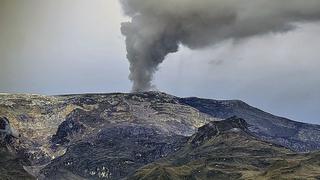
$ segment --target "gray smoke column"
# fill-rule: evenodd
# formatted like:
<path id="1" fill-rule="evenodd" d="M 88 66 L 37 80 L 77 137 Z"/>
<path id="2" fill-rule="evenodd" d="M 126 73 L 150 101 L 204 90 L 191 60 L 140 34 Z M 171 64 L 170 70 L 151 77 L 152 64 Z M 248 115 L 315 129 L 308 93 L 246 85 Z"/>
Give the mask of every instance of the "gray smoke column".
<path id="1" fill-rule="evenodd" d="M 293 23 L 298 22 L 320 20 L 320 0 L 120 0 L 124 10 L 125 14 L 132 18 L 130 22 L 123 23 L 121 28 L 122 32 L 126 37 L 127 53 L 127 57 L 130 62 L 130 80 L 133 81 L 133 91 L 146 91 L 151 89 L 153 76 L 158 67 L 169 53 L 177 52 L 180 44 L 193 49 L 197 49 L 213 45 L 222 41 L 230 39 L 235 40 L 248 37 L 260 35 L 272 32 L 286 32 L 295 28 Z"/>

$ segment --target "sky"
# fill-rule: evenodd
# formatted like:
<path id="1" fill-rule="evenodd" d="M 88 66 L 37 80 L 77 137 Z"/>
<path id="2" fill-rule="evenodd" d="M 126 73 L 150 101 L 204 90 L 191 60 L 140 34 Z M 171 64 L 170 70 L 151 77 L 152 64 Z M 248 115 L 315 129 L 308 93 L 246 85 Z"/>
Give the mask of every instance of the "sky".
<path id="1" fill-rule="evenodd" d="M 120 30 L 121 22 L 128 21 L 128 17 L 125 17 L 120 5 L 117 0 L 4 0 L 0 0 L 0 92 L 13 93 L 33 93 L 49 95 L 77 93 L 87 93 L 130 92 L 132 84 L 128 78 L 129 72 L 129 64 L 126 58 L 126 48 L 125 39 Z M 198 50 L 192 50 L 187 47 L 180 45 L 178 52 L 168 55 L 155 74 L 153 82 L 158 90 L 178 96 L 185 97 L 194 96 L 215 99 L 239 99 L 268 112 L 295 120 L 309 123 L 320 124 L 320 64 L 319 50 L 320 46 L 320 22 L 296 23 L 297 29 L 284 33 L 269 33 L 264 35 L 247 38 L 236 42 L 229 40 Z"/>

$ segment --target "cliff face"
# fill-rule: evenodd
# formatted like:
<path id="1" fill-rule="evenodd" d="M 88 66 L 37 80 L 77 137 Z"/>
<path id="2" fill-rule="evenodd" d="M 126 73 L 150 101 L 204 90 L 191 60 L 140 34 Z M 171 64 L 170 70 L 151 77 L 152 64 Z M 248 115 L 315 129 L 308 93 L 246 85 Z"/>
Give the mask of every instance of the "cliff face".
<path id="1" fill-rule="evenodd" d="M 40 178 L 50 179 L 97 179 L 101 178 L 110 179 L 124 178 L 143 166 L 164 158 L 185 148 L 187 143 L 195 147 L 202 146 L 202 142 L 217 136 L 222 130 L 240 131 L 238 127 L 232 126 L 241 126 L 240 130 L 261 141 L 266 141 L 283 146 L 294 151 L 307 151 L 320 150 L 320 126 L 300 123 L 283 118 L 274 116 L 252 107 L 240 101 L 222 101 L 193 98 L 180 98 L 157 92 L 150 92 L 146 93 L 126 94 L 115 93 L 111 94 L 97 94 L 54 96 L 0 94 L 0 117 L 7 118 L 11 130 L 10 136 L 14 137 L 5 145 L 11 151 L 22 155 L 23 159 L 29 162 L 23 167 L 31 174 Z M 221 120 L 226 119 L 233 116 L 240 117 L 245 120 L 219 124 Z M 280 147 L 284 152 L 289 150 Z"/>

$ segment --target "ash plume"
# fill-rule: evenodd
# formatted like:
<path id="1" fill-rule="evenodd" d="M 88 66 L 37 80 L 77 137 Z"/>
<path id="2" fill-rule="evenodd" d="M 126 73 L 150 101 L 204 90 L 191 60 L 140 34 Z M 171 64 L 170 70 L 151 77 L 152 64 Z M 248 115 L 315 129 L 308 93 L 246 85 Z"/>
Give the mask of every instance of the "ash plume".
<path id="1" fill-rule="evenodd" d="M 131 17 L 131 21 L 122 23 L 121 32 L 126 36 L 127 56 L 130 63 L 130 79 L 133 83 L 132 91 L 147 91 L 151 89 L 153 76 L 159 66 L 165 59 L 168 54 L 178 51 L 180 44 L 192 49 L 203 48 L 230 39 L 237 40 L 243 38 L 260 35 L 272 32 L 286 32 L 295 28 L 293 23 L 298 22 L 320 20 L 320 0 L 215 0 L 120 0 L 125 14 Z"/>

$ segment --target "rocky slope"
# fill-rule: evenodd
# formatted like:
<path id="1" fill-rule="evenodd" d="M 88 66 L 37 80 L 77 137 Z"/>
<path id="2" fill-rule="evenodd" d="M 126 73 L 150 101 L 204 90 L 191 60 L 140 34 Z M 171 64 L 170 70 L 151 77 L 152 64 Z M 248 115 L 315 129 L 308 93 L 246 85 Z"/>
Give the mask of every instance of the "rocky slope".
<path id="1" fill-rule="evenodd" d="M 36 178 L 32 176 L 26 171 L 25 170 L 23 166 L 26 165 L 28 166 L 28 159 L 26 159 L 20 154 L 15 152 L 15 151 L 10 145 L 14 142 L 15 138 L 19 138 L 19 135 L 16 134 L 14 129 L 10 126 L 8 119 L 0 117 L 0 179 L 12 180 L 19 179 L 34 179 Z"/>
<path id="2" fill-rule="evenodd" d="M 297 154 L 286 148 L 273 144 L 262 141 L 252 135 L 245 120 L 235 117 L 219 122 L 211 122 L 203 127 L 201 127 L 197 133 L 189 139 L 188 143 L 185 144 L 183 148 L 167 157 L 146 166 L 140 169 L 133 175 L 128 178 L 140 180 L 147 179 L 239 179 L 316 179 L 320 178 L 320 153 L 308 154 Z"/>
<path id="3" fill-rule="evenodd" d="M 279 152 L 296 151 L 309 151 L 320 150 L 320 126 L 305 124 L 274 116 L 250 106 L 240 101 L 222 101 L 193 98 L 180 98 L 157 92 L 148 92 L 146 93 L 124 94 L 120 93 L 54 96 L 24 95 L 0 94 L 0 117 L 6 118 L 10 124 L 10 142 L 2 146 L 19 155 L 25 163 L 21 165 L 30 174 L 41 179 L 117 179 L 124 178 L 146 165 L 181 151 L 190 143 L 190 137 L 194 137 L 197 129 L 209 123 L 217 122 L 233 116 L 237 116 L 247 120 L 246 131 L 253 139 L 247 140 L 254 143 L 253 138 L 275 144 L 282 145 Z M 256 146 L 258 152 L 261 146 Z"/>
<path id="4" fill-rule="evenodd" d="M 24 160 L 23 158 L 18 156 L 18 155 L 13 153 L 8 149 L 6 147 L 2 142 L 0 145 L 0 179 L 7 180 L 13 180 L 22 179 L 29 180 L 36 179 L 26 171 L 23 166 L 26 165 L 28 165 Z"/>
<path id="5" fill-rule="evenodd" d="M 120 125 L 111 125 L 96 133 L 94 133 L 83 139 L 73 143 L 69 147 L 65 155 L 54 160 L 40 172 L 48 179 L 60 179 L 65 175 L 65 171 L 67 171 L 85 178 L 107 178 L 118 179 L 123 178 L 137 169 L 141 167 L 176 151 L 186 142 L 186 138 L 184 136 L 174 135 L 169 135 L 151 127 L 129 124 L 124 124 Z"/>

